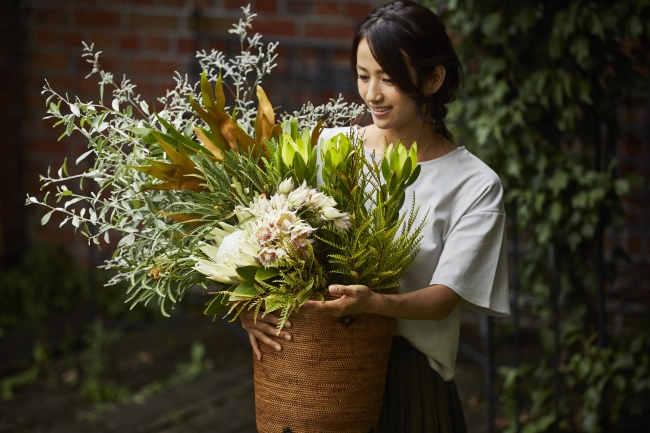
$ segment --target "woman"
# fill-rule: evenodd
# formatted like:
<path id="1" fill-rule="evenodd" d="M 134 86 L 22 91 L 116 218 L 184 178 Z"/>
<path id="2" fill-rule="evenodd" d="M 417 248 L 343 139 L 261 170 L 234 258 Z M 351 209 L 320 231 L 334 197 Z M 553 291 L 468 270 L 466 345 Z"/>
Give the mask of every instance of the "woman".
<path id="1" fill-rule="evenodd" d="M 360 94 L 370 110 L 374 123 L 359 131 L 364 140 L 368 158 L 382 154 L 386 143 L 395 143 L 400 139 L 405 143 L 418 142 L 418 158 L 422 168 L 418 180 L 405 191 L 408 197 L 415 193 L 416 203 L 423 210 L 430 209 L 423 233 L 420 258 L 404 277 L 397 294 L 377 294 L 362 286 L 330 286 L 330 292 L 340 298 L 325 302 L 309 301 L 301 311 L 340 316 L 353 313 L 370 312 L 398 318 L 389 363 L 380 426 L 380 432 L 465 432 L 466 428 L 460 403 L 453 379 L 458 342 L 461 306 L 494 315 L 509 315 L 509 307 L 505 234 L 505 217 L 500 180 L 493 171 L 464 148 L 455 146 L 444 122 L 447 103 L 452 102 L 460 80 L 460 63 L 443 25 L 435 14 L 426 8 L 410 1 L 397 1 L 375 9 L 360 25 L 353 40 L 352 67 Z M 248 331 L 255 354 L 260 358 L 259 341 L 281 350 L 281 346 L 267 336 L 274 334 L 278 318 L 270 314 L 255 323 L 251 314 L 242 315 L 243 326 Z M 345 127 L 324 131 L 323 137 L 346 131 Z M 280 335 L 290 341 L 290 321 Z"/>

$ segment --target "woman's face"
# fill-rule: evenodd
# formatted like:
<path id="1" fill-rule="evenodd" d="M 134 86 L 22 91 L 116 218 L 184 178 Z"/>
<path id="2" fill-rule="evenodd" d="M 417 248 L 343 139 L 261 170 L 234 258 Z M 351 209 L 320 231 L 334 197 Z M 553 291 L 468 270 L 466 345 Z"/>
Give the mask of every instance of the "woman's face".
<path id="1" fill-rule="evenodd" d="M 400 129 L 407 128 L 411 125 L 415 126 L 421 122 L 417 112 L 416 102 L 398 91 L 388 76 L 382 69 L 373 56 L 366 40 L 362 39 L 359 44 L 357 51 L 357 82 L 359 93 L 371 111 L 374 123 L 379 129 Z"/>

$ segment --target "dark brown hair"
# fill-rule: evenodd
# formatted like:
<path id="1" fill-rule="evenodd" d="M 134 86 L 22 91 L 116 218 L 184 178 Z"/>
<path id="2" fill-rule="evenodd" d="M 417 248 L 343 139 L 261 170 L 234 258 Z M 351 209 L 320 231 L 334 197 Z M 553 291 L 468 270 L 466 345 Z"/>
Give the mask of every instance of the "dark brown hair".
<path id="1" fill-rule="evenodd" d="M 351 61 L 352 73 L 357 77 L 357 50 L 360 42 L 365 38 L 373 56 L 401 93 L 416 101 L 419 115 L 425 122 L 434 123 L 438 132 L 447 139 L 453 139 L 444 122 L 448 110 L 445 105 L 453 101 L 461 79 L 462 69 L 459 60 L 444 26 L 436 14 L 429 9 L 411 1 L 402 0 L 389 3 L 373 10 L 357 28 L 353 41 Z M 423 95 L 422 88 L 426 79 L 430 77 L 437 65 L 445 66 L 446 76 L 440 89 L 432 95 Z M 409 65 L 417 71 L 417 81 L 413 84 L 409 71 Z"/>

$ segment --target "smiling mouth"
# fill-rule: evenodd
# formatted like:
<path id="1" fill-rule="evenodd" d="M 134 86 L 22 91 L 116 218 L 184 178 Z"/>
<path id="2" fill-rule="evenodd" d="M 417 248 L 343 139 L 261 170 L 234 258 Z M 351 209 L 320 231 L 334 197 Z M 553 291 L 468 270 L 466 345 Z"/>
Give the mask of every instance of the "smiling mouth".
<path id="1" fill-rule="evenodd" d="M 391 110 L 394 107 L 390 106 L 387 106 L 383 107 L 370 107 L 370 108 L 373 113 L 381 115 L 382 114 L 386 112 Z"/>

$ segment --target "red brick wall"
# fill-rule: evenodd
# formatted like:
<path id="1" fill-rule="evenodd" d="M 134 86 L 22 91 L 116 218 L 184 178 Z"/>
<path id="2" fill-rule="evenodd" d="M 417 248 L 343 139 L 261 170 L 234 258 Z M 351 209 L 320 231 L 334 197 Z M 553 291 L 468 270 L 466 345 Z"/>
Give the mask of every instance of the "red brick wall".
<path id="1" fill-rule="evenodd" d="M 97 49 L 103 51 L 99 62 L 118 79 L 125 73 L 149 103 L 174 85 L 172 75 L 174 71 L 198 75 L 198 64 L 194 57 L 195 50 L 216 48 L 228 52 L 238 51 L 238 45 L 227 32 L 242 15 L 240 7 L 250 2 L 235 0 L 22 0 L 24 72 L 24 107 L 26 115 L 23 125 L 25 154 L 24 179 L 28 193 L 39 196 L 38 174 L 45 172 L 49 164 L 55 172 L 65 157 L 74 161 L 73 155 L 81 154 L 86 145 L 79 137 L 67 137 L 60 142 L 56 141 L 62 130 L 52 130 L 52 122 L 41 120 L 45 112 L 44 97 L 40 94 L 45 78 L 61 94 L 78 95 L 82 101 L 99 100 L 97 78 L 84 79 L 91 67 L 81 58 L 82 48 L 81 41 L 94 42 Z M 348 72 L 349 47 L 353 30 L 360 20 L 375 6 L 383 2 L 364 0 L 347 1 L 251 0 L 253 12 L 259 14 L 253 23 L 254 31 L 262 33 L 266 42 L 280 41 L 278 64 L 270 79 L 263 84 L 273 104 L 281 107 L 280 111 L 297 109 L 304 101 L 323 102 L 339 93 L 354 97 L 354 84 Z M 73 236 L 70 224 L 59 230 L 54 217 L 47 226 L 41 227 L 39 222 L 46 209 L 31 205 L 26 211 L 26 225 L 29 239 L 33 242 L 56 242 L 68 244 L 79 262 L 87 261 L 88 248 L 82 236 Z"/>

